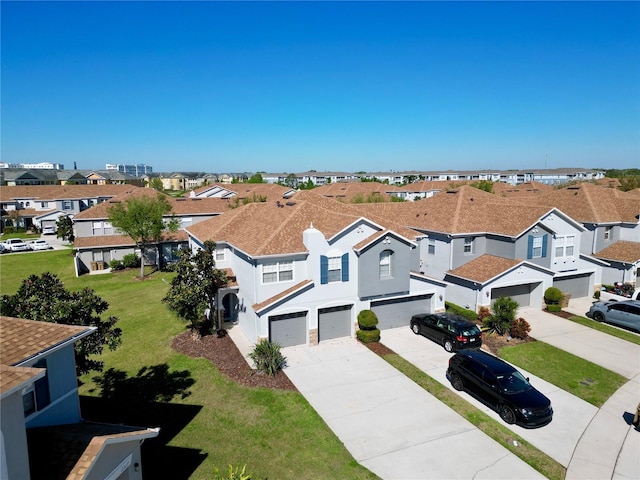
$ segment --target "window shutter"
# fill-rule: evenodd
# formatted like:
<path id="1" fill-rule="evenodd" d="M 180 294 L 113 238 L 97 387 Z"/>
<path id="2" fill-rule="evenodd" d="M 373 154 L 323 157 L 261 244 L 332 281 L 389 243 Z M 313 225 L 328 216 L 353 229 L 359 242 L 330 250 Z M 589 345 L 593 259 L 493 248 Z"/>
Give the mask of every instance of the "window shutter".
<path id="1" fill-rule="evenodd" d="M 530 235 L 528 237 L 528 242 L 527 259 L 531 259 L 533 256 L 533 237 L 534 236 Z"/>
<path id="2" fill-rule="evenodd" d="M 546 257 L 547 253 L 547 246 L 548 238 L 548 234 L 546 234 L 543 236 L 542 243 L 542 257 Z"/>
<path id="3" fill-rule="evenodd" d="M 321 284 L 327 284 L 328 282 L 328 257 L 326 256 L 321 255 L 320 257 L 321 275 Z"/>
<path id="4" fill-rule="evenodd" d="M 348 253 L 344 253 L 342 257 L 342 282 L 347 282 L 349 279 L 349 264 Z"/>

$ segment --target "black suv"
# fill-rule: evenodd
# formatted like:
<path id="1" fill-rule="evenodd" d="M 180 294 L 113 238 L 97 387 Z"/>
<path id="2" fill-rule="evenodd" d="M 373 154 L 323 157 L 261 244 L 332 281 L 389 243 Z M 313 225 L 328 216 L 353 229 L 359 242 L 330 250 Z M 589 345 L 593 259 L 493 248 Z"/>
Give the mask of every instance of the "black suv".
<path id="1" fill-rule="evenodd" d="M 433 314 L 418 314 L 412 316 L 410 324 L 411 330 L 416 334 L 421 334 L 443 346 L 446 351 L 450 352 L 464 348 L 479 348 L 482 344 L 482 334 L 477 325 L 469 321 L 458 315 L 447 313 L 437 313 Z"/>
<path id="2" fill-rule="evenodd" d="M 545 425 L 551 422 L 553 415 L 553 411 L 550 400 L 544 395 L 533 387 L 525 377 L 516 369 L 506 362 L 482 350 L 469 350 L 457 353 L 450 358 L 447 376 L 454 389 L 467 391 L 497 411 L 503 420 L 509 424 L 517 424 L 526 427 L 537 427 Z"/>

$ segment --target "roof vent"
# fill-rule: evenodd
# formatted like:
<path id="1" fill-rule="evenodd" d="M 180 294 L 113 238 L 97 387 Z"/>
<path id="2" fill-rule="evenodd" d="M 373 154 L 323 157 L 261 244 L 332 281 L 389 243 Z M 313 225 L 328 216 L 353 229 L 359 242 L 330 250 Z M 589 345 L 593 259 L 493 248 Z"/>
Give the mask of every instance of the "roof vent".
<path id="1" fill-rule="evenodd" d="M 296 202 L 290 201 L 285 203 L 287 204 L 285 205 L 289 206 L 293 206 L 297 203 Z"/>

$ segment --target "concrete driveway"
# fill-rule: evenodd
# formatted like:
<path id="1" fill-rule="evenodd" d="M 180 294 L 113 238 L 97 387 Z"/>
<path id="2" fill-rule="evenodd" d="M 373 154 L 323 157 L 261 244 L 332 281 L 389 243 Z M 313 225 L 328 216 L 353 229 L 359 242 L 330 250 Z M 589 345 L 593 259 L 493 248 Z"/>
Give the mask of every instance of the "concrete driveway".
<path id="1" fill-rule="evenodd" d="M 284 371 L 304 396 L 342 442 L 356 460 L 383 479 L 515 479 L 544 478 L 542 475 L 417 385 L 353 338 L 343 338 L 322 342 L 316 346 L 298 346 L 281 349 L 289 364 Z"/>
<path id="2" fill-rule="evenodd" d="M 515 425 L 509 425 L 502 421 L 496 412 L 467 393 L 455 391 L 446 377 L 446 371 L 451 354 L 447 353 L 441 346 L 421 336 L 416 335 L 407 327 L 383 330 L 381 342 L 463 398 L 566 467 L 570 464 L 574 450 L 587 426 L 599 410 L 596 407 L 533 375 L 523 369 L 519 369 L 524 375 L 530 377 L 530 382 L 551 400 L 554 411 L 554 419 L 549 425 L 535 429 L 528 429 Z"/>

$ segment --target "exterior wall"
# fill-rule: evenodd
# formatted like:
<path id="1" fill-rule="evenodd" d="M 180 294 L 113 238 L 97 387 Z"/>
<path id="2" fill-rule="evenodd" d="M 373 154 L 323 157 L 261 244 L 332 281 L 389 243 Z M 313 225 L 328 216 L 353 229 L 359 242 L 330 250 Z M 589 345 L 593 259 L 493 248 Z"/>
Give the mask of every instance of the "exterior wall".
<path id="1" fill-rule="evenodd" d="M 617 282 L 626 283 L 636 283 L 636 276 L 634 273 L 636 270 L 636 265 L 616 262 L 609 262 L 611 266 L 602 268 L 602 284 L 612 285 Z"/>
<path id="2" fill-rule="evenodd" d="M 518 257 L 518 253 L 517 243 L 506 237 L 500 237 L 492 235 L 487 235 L 485 243 L 485 253 L 491 255 L 511 259 L 522 258 Z"/>
<path id="3" fill-rule="evenodd" d="M 359 275 L 358 296 L 362 298 L 369 297 L 377 297 L 407 293 L 409 289 L 409 275 L 411 260 L 411 252 L 407 244 L 389 236 L 390 243 L 377 242 L 359 256 L 357 262 Z M 380 278 L 380 267 L 379 263 L 380 255 L 385 250 L 391 251 L 391 276 Z"/>
<path id="4" fill-rule="evenodd" d="M 419 252 L 421 264 L 418 271 L 435 278 L 444 278 L 445 273 L 451 269 L 451 251 L 452 245 L 451 240 L 443 236 L 439 236 L 430 234 L 428 238 L 423 238 L 419 239 Z M 429 254 L 429 240 L 435 240 L 435 254 Z"/>
<path id="5" fill-rule="evenodd" d="M 477 235 L 475 236 L 469 235 L 469 237 L 473 238 L 472 251 L 471 253 L 465 253 L 464 251 L 465 237 L 456 237 L 451 240 L 452 262 L 450 269 L 455 269 L 484 254 L 486 250 L 486 237 Z"/>
<path id="6" fill-rule="evenodd" d="M 620 232 L 619 239 L 627 241 L 640 242 L 640 223 L 630 226 L 625 225 L 620 227 Z"/>
<path id="7" fill-rule="evenodd" d="M 128 442 L 108 443 L 101 452 L 92 467 L 87 473 L 87 478 L 106 478 L 110 474 L 120 465 L 128 465 L 117 478 L 119 480 L 140 480 L 143 478 L 142 473 L 142 468 L 138 468 L 137 473 L 135 465 L 141 466 L 142 462 L 141 460 L 140 439 L 134 439 Z"/>
<path id="8" fill-rule="evenodd" d="M 73 345 L 69 345 L 46 356 L 47 365 L 46 366 L 51 404 L 43 409 L 30 415 L 26 420 L 27 428 L 42 426 L 59 425 L 79 422 L 81 419 L 78 395 L 74 351 Z M 32 367 L 36 360 L 20 366 Z"/>
<path id="9" fill-rule="evenodd" d="M 432 279 L 429 279 L 416 276 L 411 276 L 410 283 L 410 291 L 411 295 L 433 294 L 432 298 L 431 311 L 434 312 L 445 311 L 445 304 L 447 284 L 443 282 L 437 282 Z"/>
<path id="10" fill-rule="evenodd" d="M 609 239 L 605 239 L 606 226 L 599 225 L 594 232 L 595 240 L 594 239 L 593 253 L 596 253 L 616 242 L 620 239 L 620 227 L 616 225 L 612 227 L 609 233 Z"/>
<path id="11" fill-rule="evenodd" d="M 6 462 L 6 467 L 9 479 L 30 479 L 29 460 L 24 415 L 24 409 L 21 391 L 19 390 L 1 400 L 0 409 L 2 413 L 0 416 L 0 433 L 2 436 L 2 460 Z"/>

